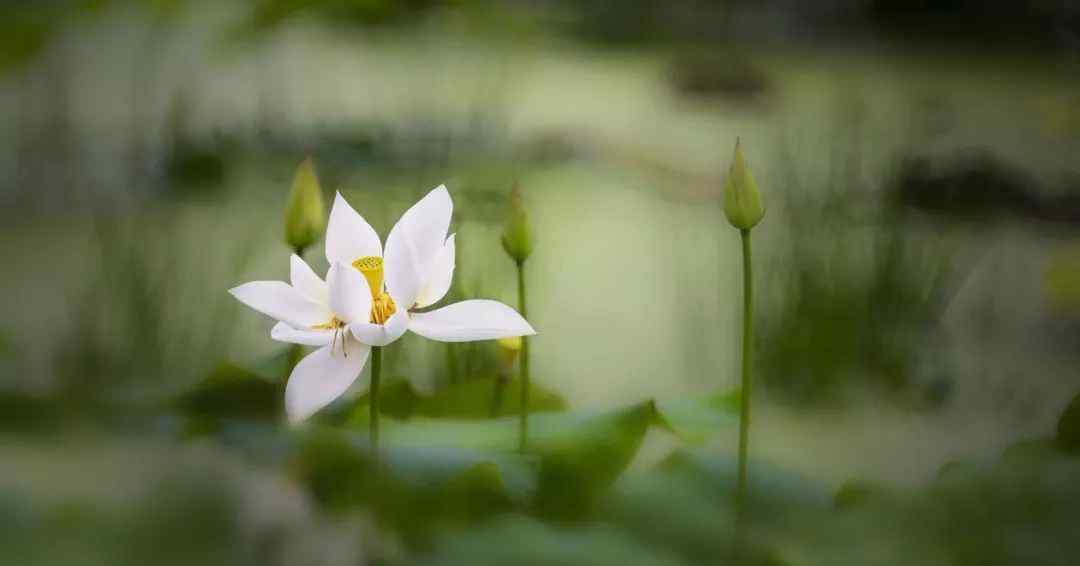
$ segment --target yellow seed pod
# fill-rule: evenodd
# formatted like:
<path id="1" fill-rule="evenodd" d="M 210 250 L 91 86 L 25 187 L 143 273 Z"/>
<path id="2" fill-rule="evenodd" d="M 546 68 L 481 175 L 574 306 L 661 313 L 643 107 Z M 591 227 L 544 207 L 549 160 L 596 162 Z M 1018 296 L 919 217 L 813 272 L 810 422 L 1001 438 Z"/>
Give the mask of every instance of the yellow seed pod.
<path id="1" fill-rule="evenodd" d="M 325 209 L 322 194 L 312 158 L 308 157 L 299 166 L 295 174 L 285 213 L 285 240 L 290 247 L 297 250 L 302 250 L 315 243 L 321 234 L 325 220 Z"/>
<path id="2" fill-rule="evenodd" d="M 734 159 L 724 186 L 724 211 L 727 218 L 732 225 L 741 230 L 749 230 L 759 223 L 765 213 L 757 186 L 751 174 L 742 151 L 740 142 L 737 140 L 734 153 Z"/>
<path id="3" fill-rule="evenodd" d="M 516 184 L 511 192 L 509 207 L 504 225 L 502 240 L 503 247 L 507 254 L 517 262 L 522 263 L 531 255 L 533 248 L 532 228 L 525 210 L 520 189 Z"/>

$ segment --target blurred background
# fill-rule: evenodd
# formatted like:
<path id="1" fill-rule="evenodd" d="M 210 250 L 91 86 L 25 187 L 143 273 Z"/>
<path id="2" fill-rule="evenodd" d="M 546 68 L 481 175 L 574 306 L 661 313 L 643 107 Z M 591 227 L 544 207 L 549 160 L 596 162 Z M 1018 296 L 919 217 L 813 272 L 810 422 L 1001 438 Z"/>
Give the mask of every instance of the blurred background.
<path id="1" fill-rule="evenodd" d="M 732 559 L 773 564 L 1071 564 L 1080 556 L 1077 472 L 1067 407 L 1080 390 L 1080 7 L 1067 0 L 764 0 L 451 0 L 45 0 L 0 4 L 0 216 L 4 270 L 0 293 L 0 551 L 20 564 L 719 563 L 723 548 L 701 527 L 727 512 L 717 460 L 734 453 L 738 429 L 724 427 L 690 455 L 672 435 L 652 429 L 599 510 L 570 522 L 545 520 L 514 506 L 420 536 L 393 520 L 362 496 L 337 505 L 274 452 L 282 439 L 279 389 L 290 353 L 268 339 L 270 321 L 238 304 L 225 290 L 248 280 L 288 278 L 283 213 L 296 166 L 313 156 L 327 202 L 339 190 L 384 237 L 404 209 L 442 182 L 454 197 L 458 255 L 452 298 L 492 297 L 516 305 L 515 268 L 499 242 L 511 187 L 519 183 L 537 244 L 528 264 L 533 378 L 555 408 L 600 410 L 729 390 L 738 384 L 741 272 L 738 234 L 722 216 L 720 193 L 736 137 L 740 137 L 769 212 L 754 233 L 758 286 L 753 455 L 785 488 L 767 487 L 773 512 L 755 530 L 760 555 Z M 470 381 L 486 393 L 500 362 L 494 343 L 443 345 L 410 336 L 387 350 L 387 373 L 413 382 L 420 398 Z M 261 421 L 271 428 L 241 442 L 223 441 L 221 419 Z M 327 268 L 320 245 L 305 255 L 320 274 Z M 1025 463 L 1005 470 L 1003 452 Z"/>

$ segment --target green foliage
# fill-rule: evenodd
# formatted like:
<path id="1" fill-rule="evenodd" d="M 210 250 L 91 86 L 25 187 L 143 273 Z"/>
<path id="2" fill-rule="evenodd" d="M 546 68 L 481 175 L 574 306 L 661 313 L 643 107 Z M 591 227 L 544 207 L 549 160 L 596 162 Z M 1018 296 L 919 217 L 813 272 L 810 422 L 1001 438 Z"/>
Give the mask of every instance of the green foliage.
<path id="1" fill-rule="evenodd" d="M 752 515 L 766 517 L 776 513 L 790 512 L 793 507 L 805 507 L 817 509 L 829 508 L 832 499 L 829 489 L 824 485 L 810 478 L 767 462 L 751 461 L 747 490 L 747 507 Z M 698 483 L 719 497 L 733 497 L 737 476 L 737 462 L 734 457 L 724 454 L 710 454 L 701 450 L 683 449 L 675 452 L 661 464 L 661 469 Z"/>
<path id="2" fill-rule="evenodd" d="M 537 458 L 537 494 L 533 505 L 540 516 L 569 518 L 584 515 L 595 503 L 597 498 L 626 468 L 634 458 L 649 427 L 656 426 L 692 437 L 705 434 L 701 422 L 707 421 L 721 425 L 733 422 L 732 417 L 707 419 L 701 417 L 710 407 L 719 412 L 730 412 L 730 407 L 711 399 L 699 404 L 688 401 L 668 403 L 662 411 L 652 401 L 610 411 L 581 411 L 566 413 L 542 413 L 534 415 L 530 421 L 529 456 Z M 514 452 L 517 446 L 517 419 L 512 416 L 487 420 L 438 420 L 417 417 L 406 421 L 384 419 L 382 434 L 388 445 L 400 447 L 467 449 L 501 454 Z M 357 409 L 350 424 L 355 430 L 366 430 L 367 411 Z M 680 428 L 683 423 L 694 423 L 688 434 Z"/>
<path id="3" fill-rule="evenodd" d="M 43 49 L 58 23 L 58 15 L 38 6 L 21 6 L 16 8 L 0 8 L 0 73 L 19 67 L 35 56 Z"/>
<path id="4" fill-rule="evenodd" d="M 419 563 L 425 566 L 457 565 L 484 566 L 499 566 L 511 564 L 527 564 L 533 566 L 562 566 L 571 564 L 585 566 L 623 566 L 629 564 L 645 566 L 662 566 L 682 563 L 674 557 L 632 538 L 628 533 L 605 525 L 590 525 L 575 527 L 549 525 L 523 516 L 510 516 L 455 537 L 444 537 L 438 544 L 434 553 Z"/>
<path id="5" fill-rule="evenodd" d="M 704 442 L 718 430 L 736 423 L 740 405 L 740 389 L 724 393 L 716 393 L 698 396 L 669 399 L 659 399 L 655 402 L 657 425 L 675 435 L 685 442 L 698 444 Z"/>
<path id="6" fill-rule="evenodd" d="M 849 509 L 861 506 L 874 499 L 885 495 L 884 489 L 875 483 L 858 480 L 849 480 L 842 485 L 836 492 L 833 497 L 833 501 L 834 507 L 838 510 L 842 510 Z"/>
<path id="7" fill-rule="evenodd" d="M 789 168 L 782 182 L 784 202 L 775 226 L 785 231 L 770 261 L 781 269 L 777 276 L 764 280 L 762 296 L 784 297 L 779 303 L 763 303 L 756 345 L 762 378 L 773 391 L 802 402 L 840 402 L 853 386 L 889 394 L 916 407 L 935 406 L 947 401 L 951 376 L 946 374 L 920 375 L 917 369 L 930 365 L 938 369 L 942 364 L 927 364 L 939 351 L 933 334 L 951 292 L 949 285 L 953 270 L 949 242 L 937 234 L 923 234 L 911 216 L 882 197 L 866 198 L 858 191 L 858 180 L 837 172 L 821 186 L 802 183 L 789 154 L 775 161 Z M 832 166 L 835 171 L 863 167 L 860 147 L 847 148 L 838 140 L 836 152 L 849 160 Z"/>
<path id="8" fill-rule="evenodd" d="M 252 8 L 238 35 L 244 37 L 271 31 L 292 19 L 303 17 L 319 19 L 328 24 L 367 27 L 407 22 L 438 4 L 432 0 L 256 0 L 251 2 Z"/>
<path id="9" fill-rule="evenodd" d="M 543 516 L 577 517 L 592 505 L 595 497 L 623 471 L 635 455 L 647 429 L 654 421 L 653 403 L 643 403 L 626 408 L 607 412 L 589 411 L 535 415 L 530 421 L 530 456 L 538 458 L 536 508 Z M 449 447 L 498 453 L 513 453 L 517 448 L 518 433 L 516 416 L 483 421 L 461 421 L 414 419 L 408 421 L 384 420 L 382 434 L 388 444 L 400 447 L 443 448 Z M 365 411 L 357 411 L 352 426 L 365 431 Z"/>
<path id="10" fill-rule="evenodd" d="M 1059 419 L 1057 427 L 1055 440 L 1058 447 L 1068 452 L 1073 453 L 1080 452 L 1080 394 L 1077 394 L 1070 402 Z"/>
<path id="11" fill-rule="evenodd" d="M 268 380 L 254 371 L 227 362 L 220 365 L 205 379 L 183 394 L 175 403 L 176 408 L 188 416 L 206 418 L 277 420 L 282 414 L 283 382 L 274 380 Z"/>
<path id="12" fill-rule="evenodd" d="M 373 458 L 365 435 L 330 429 L 316 429 L 296 438 L 297 447 L 288 465 L 292 475 L 307 485 L 317 500 L 332 511 L 345 512 L 354 508 L 368 508 L 414 544 L 423 545 L 438 529 L 461 528 L 471 523 L 511 509 L 529 496 L 534 490 L 533 476 L 523 460 L 513 455 L 491 455 L 474 451 L 439 448 L 416 448 L 384 445 L 378 459 Z"/>

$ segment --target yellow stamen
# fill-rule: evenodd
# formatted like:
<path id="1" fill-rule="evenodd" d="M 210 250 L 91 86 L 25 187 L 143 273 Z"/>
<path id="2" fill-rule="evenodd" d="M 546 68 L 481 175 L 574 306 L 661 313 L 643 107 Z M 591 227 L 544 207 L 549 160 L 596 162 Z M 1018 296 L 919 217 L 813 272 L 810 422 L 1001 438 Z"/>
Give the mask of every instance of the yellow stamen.
<path id="1" fill-rule="evenodd" d="M 310 327 L 314 330 L 334 330 L 342 328 L 345 326 L 345 323 L 336 317 L 332 317 L 330 321 Z"/>
<path id="2" fill-rule="evenodd" d="M 382 258 L 377 256 L 364 256 L 352 262 L 352 266 L 361 272 L 367 280 L 372 297 L 372 305 L 370 317 L 370 322 L 377 324 L 384 324 L 396 311 L 396 306 L 392 299 L 383 289 L 384 271 Z"/>
<path id="3" fill-rule="evenodd" d="M 338 335 L 341 334 L 341 342 L 342 354 L 347 356 L 345 348 L 346 331 L 345 330 L 346 325 L 344 321 L 340 320 L 336 316 L 332 316 L 328 322 L 312 326 L 312 330 L 333 330 L 333 338 L 331 344 L 331 351 L 332 353 L 338 339 Z"/>

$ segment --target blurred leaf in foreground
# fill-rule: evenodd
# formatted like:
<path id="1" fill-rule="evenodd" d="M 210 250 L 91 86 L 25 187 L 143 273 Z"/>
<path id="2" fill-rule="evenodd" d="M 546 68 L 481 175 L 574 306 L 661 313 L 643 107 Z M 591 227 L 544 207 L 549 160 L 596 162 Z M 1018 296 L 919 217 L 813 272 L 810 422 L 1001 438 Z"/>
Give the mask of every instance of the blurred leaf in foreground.
<path id="1" fill-rule="evenodd" d="M 730 406 L 715 402 L 720 397 L 700 402 L 668 402 L 661 406 L 650 401 L 614 410 L 537 414 L 531 418 L 529 455 L 538 458 L 539 464 L 536 509 L 541 515 L 556 517 L 580 516 L 591 508 L 600 494 L 622 473 L 634 458 L 649 427 L 654 426 L 692 437 L 700 437 L 706 434 L 702 422 L 722 424 L 734 421 L 729 417 L 705 418 L 710 409 L 730 416 Z M 440 420 L 417 418 L 408 421 L 388 420 L 383 434 L 389 445 L 424 447 L 452 447 L 500 453 L 513 452 L 517 446 L 517 419 L 510 417 L 488 420 Z M 365 425 L 365 411 L 357 411 L 351 425 L 361 430 Z"/>
<path id="2" fill-rule="evenodd" d="M 718 430 L 736 423 L 740 405 L 741 392 L 737 389 L 729 392 L 671 399 L 657 399 L 656 404 L 658 425 L 679 437 L 683 442 L 702 443 Z"/>
<path id="3" fill-rule="evenodd" d="M 1058 447 L 1063 450 L 1070 453 L 1075 453 L 1080 452 L 1080 394 L 1078 394 L 1071 401 L 1064 411 L 1058 422 L 1055 441 Z"/>
<path id="4" fill-rule="evenodd" d="M 569 565 L 592 566 L 665 566 L 685 563 L 659 549 L 645 545 L 624 532 L 606 525 L 592 525 L 572 527 L 551 526 L 525 517 L 511 516 L 489 525 L 458 536 L 441 539 L 433 554 L 420 563 L 426 566 L 450 565 L 497 566 L 512 564 L 526 564 L 534 566 L 560 566 Z"/>
<path id="5" fill-rule="evenodd" d="M 282 348 L 277 352 L 255 361 L 246 367 L 229 362 L 223 362 L 213 372 L 176 400 L 175 405 L 181 412 L 189 416 L 204 418 L 274 420 L 281 418 L 284 376 L 288 374 L 291 348 Z"/>

